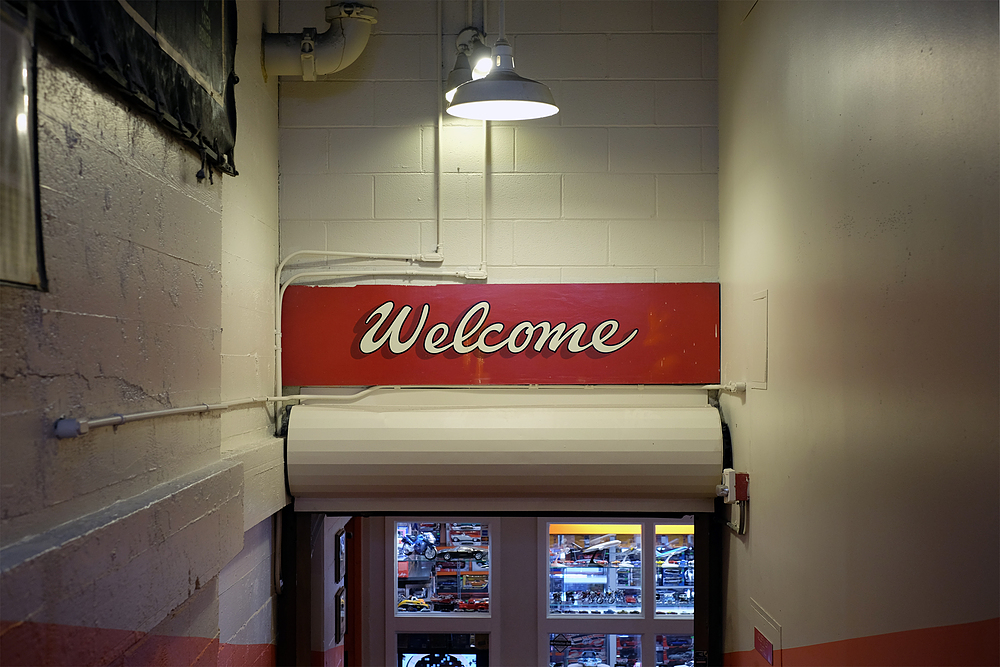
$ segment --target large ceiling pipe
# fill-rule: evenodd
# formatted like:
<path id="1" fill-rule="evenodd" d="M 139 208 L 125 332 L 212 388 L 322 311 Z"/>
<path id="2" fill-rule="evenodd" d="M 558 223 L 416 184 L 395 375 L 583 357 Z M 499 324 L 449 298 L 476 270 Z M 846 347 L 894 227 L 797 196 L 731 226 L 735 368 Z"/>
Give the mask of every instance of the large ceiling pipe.
<path id="1" fill-rule="evenodd" d="M 319 34 L 315 28 L 304 28 L 301 33 L 263 33 L 264 68 L 266 76 L 300 76 L 307 81 L 315 81 L 318 76 L 337 72 L 351 65 L 365 49 L 371 32 L 371 26 L 377 22 L 378 10 L 373 7 L 356 3 L 340 3 L 326 7 L 326 19 L 330 27 L 324 32 Z"/>

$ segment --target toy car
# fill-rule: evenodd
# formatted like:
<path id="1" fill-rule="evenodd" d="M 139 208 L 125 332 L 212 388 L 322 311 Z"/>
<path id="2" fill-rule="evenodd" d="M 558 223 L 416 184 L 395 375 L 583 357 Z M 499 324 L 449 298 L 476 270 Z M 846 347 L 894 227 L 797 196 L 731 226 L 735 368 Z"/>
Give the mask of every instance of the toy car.
<path id="1" fill-rule="evenodd" d="M 461 611 L 489 611 L 489 598 L 472 598 L 474 599 L 463 600 L 458 603 L 458 609 Z"/>
<path id="2" fill-rule="evenodd" d="M 577 663 L 583 667 L 597 667 L 604 664 L 595 651 L 589 650 L 582 652 L 581 656 L 577 659 Z"/>
<path id="3" fill-rule="evenodd" d="M 410 612 L 413 611 L 430 611 L 430 605 L 425 600 L 414 597 L 404 599 L 397 604 L 397 609 Z"/>
<path id="4" fill-rule="evenodd" d="M 449 539 L 451 543 L 456 546 L 478 546 L 482 544 L 481 537 L 461 532 L 452 532 Z"/>
<path id="5" fill-rule="evenodd" d="M 434 611 L 450 612 L 456 610 L 459 601 L 457 596 L 453 594 L 443 594 L 439 595 L 435 595 L 427 600 L 432 604 Z"/>
<path id="6" fill-rule="evenodd" d="M 439 550 L 437 554 L 441 559 L 447 562 L 460 559 L 469 560 L 475 560 L 478 564 L 483 564 L 487 563 L 489 558 L 487 549 L 472 547 L 456 547 L 458 548 L 445 549 Z"/>

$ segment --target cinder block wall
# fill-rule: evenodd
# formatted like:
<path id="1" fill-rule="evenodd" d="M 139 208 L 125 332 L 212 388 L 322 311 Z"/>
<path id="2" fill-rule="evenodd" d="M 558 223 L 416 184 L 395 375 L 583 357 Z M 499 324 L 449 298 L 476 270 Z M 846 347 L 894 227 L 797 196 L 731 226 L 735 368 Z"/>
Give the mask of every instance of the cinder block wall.
<path id="1" fill-rule="evenodd" d="M 490 283 L 712 281 L 718 279 L 716 2 L 624 1 L 506 2 L 506 25 L 518 72 L 549 84 L 561 111 L 552 118 L 514 123 L 490 123 L 488 141 L 482 123 L 445 117 L 441 140 L 441 239 L 436 234 L 435 175 L 439 82 L 454 65 L 455 35 L 468 24 L 467 1 L 444 1 L 440 60 L 436 0 L 378 1 L 379 19 L 366 50 L 355 64 L 318 82 L 283 81 L 280 92 L 280 219 L 281 257 L 302 249 L 402 253 L 432 253 L 441 242 L 446 268 L 487 266 Z M 321 3 L 283 3 L 282 31 L 314 26 L 324 27 Z M 489 3 L 488 43 L 497 37 L 497 3 Z M 481 3 L 474 2 L 473 24 L 482 26 Z M 480 251 L 484 218 L 486 226 L 486 256 Z M 352 282 L 375 282 L 362 276 Z"/>
<path id="2" fill-rule="evenodd" d="M 277 28 L 277 2 L 241 1 L 237 60 L 239 125 L 236 154 L 240 177 L 197 181 L 201 156 L 147 115 L 135 111 L 96 76 L 42 40 L 38 66 L 38 143 L 42 230 L 49 287 L 46 293 L 0 286 L 0 635 L 0 664 L 214 664 L 220 648 L 220 617 L 227 622 L 222 644 L 263 646 L 258 655 L 273 656 L 272 579 L 268 566 L 252 569 L 253 605 L 232 594 L 232 575 L 219 576 L 245 544 L 253 553 L 270 552 L 270 515 L 285 505 L 281 445 L 272 438 L 266 409 L 259 407 L 226 414 L 174 416 L 94 430 L 77 439 L 56 440 L 52 425 L 59 417 L 100 417 L 270 394 L 273 381 L 273 274 L 277 250 L 277 83 L 262 80 L 259 46 L 262 23 Z"/>

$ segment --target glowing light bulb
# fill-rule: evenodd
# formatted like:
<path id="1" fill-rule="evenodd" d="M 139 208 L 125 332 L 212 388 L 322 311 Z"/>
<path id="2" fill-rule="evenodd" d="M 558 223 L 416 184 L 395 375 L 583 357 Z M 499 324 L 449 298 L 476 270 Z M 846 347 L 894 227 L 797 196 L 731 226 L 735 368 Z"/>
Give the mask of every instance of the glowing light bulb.
<path id="1" fill-rule="evenodd" d="M 477 61 L 472 71 L 472 77 L 474 81 L 485 77 L 489 73 L 492 68 L 492 57 L 484 57 Z"/>

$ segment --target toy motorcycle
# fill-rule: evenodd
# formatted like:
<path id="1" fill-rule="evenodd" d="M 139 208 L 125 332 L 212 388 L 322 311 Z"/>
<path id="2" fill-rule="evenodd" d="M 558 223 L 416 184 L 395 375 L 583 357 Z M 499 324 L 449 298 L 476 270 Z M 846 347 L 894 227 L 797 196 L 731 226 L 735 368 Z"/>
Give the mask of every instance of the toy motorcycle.
<path id="1" fill-rule="evenodd" d="M 402 536 L 403 548 L 404 553 L 408 555 L 415 553 L 420 554 L 428 560 L 434 560 L 437 555 L 434 535 L 428 532 L 424 532 L 415 538 L 409 535 Z"/>

